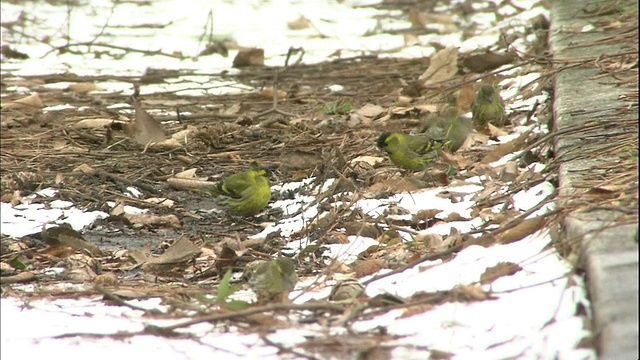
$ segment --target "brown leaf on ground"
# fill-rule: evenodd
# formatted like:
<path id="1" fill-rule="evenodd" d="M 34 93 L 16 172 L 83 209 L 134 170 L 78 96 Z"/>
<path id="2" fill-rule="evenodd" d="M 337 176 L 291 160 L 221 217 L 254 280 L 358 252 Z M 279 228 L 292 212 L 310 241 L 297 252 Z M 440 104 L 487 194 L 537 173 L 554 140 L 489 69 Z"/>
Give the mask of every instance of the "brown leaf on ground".
<path id="1" fill-rule="evenodd" d="M 100 91 L 104 91 L 105 89 L 100 87 L 93 83 L 89 82 L 82 82 L 80 83 L 76 83 L 72 84 L 67 87 L 67 91 L 76 92 L 81 92 Z"/>
<path id="2" fill-rule="evenodd" d="M 432 310 L 435 308 L 435 305 L 429 304 L 421 304 L 417 305 L 413 305 L 406 308 L 405 310 L 399 318 L 406 318 L 411 317 L 415 315 L 421 314 Z"/>
<path id="3" fill-rule="evenodd" d="M 223 246 L 223 247 L 219 253 L 216 260 L 214 264 L 218 274 L 221 276 L 225 274 L 228 269 L 233 267 L 237 265 L 239 258 L 234 250 L 227 246 Z"/>
<path id="4" fill-rule="evenodd" d="M 490 123 L 488 124 L 487 125 L 487 132 L 490 137 L 495 138 L 507 135 L 508 133 L 498 127 L 494 126 L 494 125 Z"/>
<path id="5" fill-rule="evenodd" d="M 86 241 L 80 233 L 69 226 L 65 225 L 46 229 L 43 230 L 40 235 L 43 241 L 52 246 L 67 246 L 76 250 L 85 250 L 95 256 L 102 256 L 102 251 L 95 245 Z"/>
<path id="6" fill-rule="evenodd" d="M 484 53 L 486 54 L 473 55 L 466 58 L 463 62 L 463 66 L 467 68 L 471 71 L 475 73 L 482 73 L 494 70 L 498 68 L 503 65 L 513 62 L 513 57 L 507 53 L 503 54 L 499 54 L 491 52 Z"/>
<path id="7" fill-rule="evenodd" d="M 517 225 L 505 231 L 497 236 L 496 242 L 502 244 L 508 244 L 522 239 L 527 236 L 532 234 L 541 229 L 547 223 L 547 218 L 543 216 L 538 216 L 540 217 L 535 217 L 524 220 Z"/>
<path id="8" fill-rule="evenodd" d="M 453 154 L 446 152 L 442 152 L 441 156 L 440 156 L 443 161 L 451 165 L 457 169 L 466 169 L 470 167 L 473 163 L 473 161 L 462 155 L 457 153 Z M 470 146 L 469 137 L 463 144 L 458 151 L 468 149 Z"/>
<path id="9" fill-rule="evenodd" d="M 162 216 L 158 215 L 150 214 L 125 214 L 124 215 L 127 220 L 136 225 L 141 226 L 155 228 L 159 226 L 167 226 L 173 228 L 180 228 L 181 224 L 179 219 L 176 215 L 170 214 Z"/>
<path id="10" fill-rule="evenodd" d="M 136 100 L 135 103 L 135 114 L 133 123 L 125 124 L 124 129 L 127 135 L 135 139 L 138 144 L 146 146 L 151 142 L 161 142 L 166 139 L 164 131 L 159 124 L 154 118 L 141 108 L 140 102 Z"/>
<path id="11" fill-rule="evenodd" d="M 481 276 L 480 279 L 480 284 L 487 284 L 491 283 L 500 277 L 512 275 L 523 269 L 519 265 L 514 263 L 508 262 L 501 262 L 492 267 L 487 268 Z"/>
<path id="12" fill-rule="evenodd" d="M 450 212 L 443 220 L 446 222 L 460 221 L 464 221 L 469 220 L 464 218 L 457 212 Z"/>
<path id="13" fill-rule="evenodd" d="M 443 211 L 439 209 L 425 209 L 419 211 L 415 214 L 412 217 L 412 222 L 417 223 L 421 221 L 423 221 L 427 222 L 432 220 L 435 216 L 436 215 Z"/>
<path id="14" fill-rule="evenodd" d="M 519 136 L 519 137 L 509 142 L 499 145 L 483 158 L 480 162 L 484 164 L 488 164 L 498 160 L 506 155 L 522 149 L 530 135 L 531 135 L 531 131 L 527 131 Z"/>
<path id="15" fill-rule="evenodd" d="M 441 235 L 433 233 L 427 233 L 419 232 L 415 238 L 416 242 L 421 243 L 428 249 L 433 249 L 441 246 L 443 242 L 443 239 Z"/>
<path id="16" fill-rule="evenodd" d="M 346 235 L 357 235 L 370 238 L 375 239 L 379 236 L 380 231 L 379 227 L 374 224 L 369 223 L 364 221 L 350 221 L 341 225 L 344 227 Z"/>
<path id="17" fill-rule="evenodd" d="M 233 61 L 233 67 L 236 68 L 251 66 L 264 66 L 264 50 L 259 48 L 246 48 L 244 49 L 240 49 Z"/>
<path id="18" fill-rule="evenodd" d="M 357 279 L 346 279 L 336 283 L 332 288 L 329 297 L 329 301 L 339 301 L 353 299 L 357 298 L 363 300 L 367 299 L 366 293 L 364 291 L 364 286 L 359 283 Z"/>
<path id="19" fill-rule="evenodd" d="M 440 248 L 436 248 L 435 251 L 443 251 L 460 244 L 463 242 L 463 237 L 461 233 L 458 229 L 452 227 L 450 233 L 444 240 L 442 243 Z"/>
<path id="20" fill-rule="evenodd" d="M 413 46 L 421 44 L 419 37 L 413 34 L 403 34 L 403 37 L 404 45 L 407 47 Z"/>
<path id="21" fill-rule="evenodd" d="M 274 98 L 275 90 L 272 86 L 267 86 L 269 87 L 266 87 L 260 92 L 261 96 L 262 96 L 268 99 L 272 99 Z M 277 90 L 277 99 L 282 100 L 282 99 L 286 99 L 287 95 L 287 92 L 282 90 Z"/>
<path id="22" fill-rule="evenodd" d="M 386 267 L 386 262 L 380 259 L 368 259 L 363 261 L 356 263 L 354 267 L 357 279 L 369 275 L 373 274 Z"/>
<path id="23" fill-rule="evenodd" d="M 44 105 L 39 95 L 37 94 L 34 94 L 27 96 L 6 104 L 2 105 L 3 110 L 14 107 L 19 108 L 26 107 L 24 106 L 39 109 L 45 106 Z"/>
<path id="24" fill-rule="evenodd" d="M 96 284 L 106 286 L 114 286 L 118 284 L 118 279 L 116 275 L 112 272 L 107 272 L 94 277 L 96 278 L 92 281 Z"/>
<path id="25" fill-rule="evenodd" d="M 197 256 L 201 253 L 201 249 L 185 236 L 182 236 L 159 257 L 151 258 L 147 261 L 147 264 L 157 265 L 174 264 L 182 263 L 190 260 Z"/>
<path id="26" fill-rule="evenodd" d="M 473 84 L 469 83 L 464 85 L 460 90 L 456 98 L 456 102 L 455 106 L 459 109 L 461 113 L 466 113 L 470 111 L 473 102 L 475 98 L 476 91 Z"/>
<path id="27" fill-rule="evenodd" d="M 505 165 L 500 172 L 499 177 L 501 181 L 505 182 L 509 182 L 515 180 L 518 176 L 519 171 L 518 170 L 517 163 L 514 161 L 508 161 Z"/>
<path id="28" fill-rule="evenodd" d="M 489 292 L 484 291 L 481 285 L 460 285 L 453 288 L 452 292 L 452 297 L 457 301 L 467 301 L 469 302 L 486 300 L 496 298 Z"/>
<path id="29" fill-rule="evenodd" d="M 365 117 L 371 118 L 374 119 L 379 117 L 385 112 L 384 108 L 378 105 L 368 103 L 363 106 L 359 109 L 355 111 L 356 113 Z"/>
<path id="30" fill-rule="evenodd" d="M 458 49 L 454 47 L 447 47 L 437 52 L 431 59 L 430 65 L 427 69 L 419 78 L 422 82 L 422 87 L 427 87 L 433 84 L 451 79 L 458 71 L 457 63 Z"/>
<path id="31" fill-rule="evenodd" d="M 287 23 L 288 28 L 292 30 L 300 30 L 309 28 L 311 25 L 311 21 L 304 17 L 305 16 L 300 15 L 298 18 Z"/>

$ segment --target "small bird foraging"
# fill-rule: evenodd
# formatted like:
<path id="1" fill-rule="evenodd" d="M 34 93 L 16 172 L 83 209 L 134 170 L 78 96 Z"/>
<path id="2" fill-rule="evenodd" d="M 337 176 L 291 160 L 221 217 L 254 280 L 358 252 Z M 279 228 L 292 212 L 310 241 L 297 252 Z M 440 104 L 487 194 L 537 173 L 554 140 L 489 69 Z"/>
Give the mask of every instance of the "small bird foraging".
<path id="1" fill-rule="evenodd" d="M 251 266 L 246 269 L 244 275 L 248 278 L 248 282 L 251 288 L 256 294 L 258 298 L 258 302 L 271 301 L 287 302 L 289 292 L 293 290 L 298 280 L 294 261 L 285 257 L 278 257 L 278 258 L 257 263 Z"/>
<path id="2" fill-rule="evenodd" d="M 500 127 L 505 125 L 506 118 L 505 109 L 505 105 L 498 91 L 494 86 L 485 84 L 481 86 L 477 93 L 471 108 L 472 112 L 472 119 L 476 130 L 482 130 L 486 128 L 488 123 Z"/>
<path id="3" fill-rule="evenodd" d="M 411 135 L 396 132 L 394 133 L 384 132 L 379 137 L 377 141 L 377 146 L 388 154 L 391 161 L 396 165 L 408 170 L 415 171 L 424 170 L 438 157 L 439 153 L 448 142 L 444 139 L 433 139 L 425 135 L 421 136 Z"/>
<path id="4" fill-rule="evenodd" d="M 448 143 L 442 148 L 452 153 L 458 150 L 465 142 L 473 127 L 473 125 L 470 119 L 460 116 L 457 108 L 452 106 L 447 106 L 444 110 L 439 113 L 430 114 L 423 122 L 422 128 L 421 132 L 428 137 L 435 139 L 445 139 Z"/>
<path id="5" fill-rule="evenodd" d="M 267 169 L 256 162 L 252 162 L 249 170 L 228 176 L 216 185 L 216 187 L 209 190 L 212 195 L 216 196 L 217 203 L 231 213 L 237 215 L 247 216 L 254 215 L 265 208 L 271 199 L 271 190 L 267 174 Z"/>

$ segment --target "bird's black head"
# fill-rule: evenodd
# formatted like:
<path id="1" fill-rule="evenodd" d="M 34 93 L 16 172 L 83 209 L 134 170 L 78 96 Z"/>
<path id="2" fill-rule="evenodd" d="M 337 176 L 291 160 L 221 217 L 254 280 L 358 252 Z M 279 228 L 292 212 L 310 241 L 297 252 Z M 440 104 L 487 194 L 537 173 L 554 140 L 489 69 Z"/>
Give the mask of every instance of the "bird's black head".
<path id="1" fill-rule="evenodd" d="M 391 135 L 389 132 L 383 132 L 379 137 L 377 141 L 377 147 L 381 149 L 385 148 L 387 145 L 386 140 L 387 142 L 387 138 Z"/>

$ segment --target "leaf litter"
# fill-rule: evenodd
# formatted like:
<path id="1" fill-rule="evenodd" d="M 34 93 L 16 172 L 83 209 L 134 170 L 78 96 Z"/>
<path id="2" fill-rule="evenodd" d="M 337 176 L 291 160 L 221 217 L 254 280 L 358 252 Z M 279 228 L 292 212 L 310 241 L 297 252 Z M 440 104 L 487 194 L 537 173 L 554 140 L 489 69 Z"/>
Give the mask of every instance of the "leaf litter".
<path id="1" fill-rule="evenodd" d="M 47 75 L 3 77 L 14 88 L 3 90 L 3 110 L 2 155 L 3 168 L 2 311 L 12 323 L 29 324 L 51 312 L 68 325 L 63 329 L 43 327 L 20 344 L 35 338 L 47 348 L 64 338 L 142 340 L 144 335 L 169 338 L 189 348 L 191 358 L 216 352 L 254 357 L 325 358 L 384 353 L 396 358 L 431 356 L 473 357 L 481 351 L 487 358 L 553 356 L 574 353 L 589 359 L 593 349 L 579 349 L 578 342 L 589 335 L 585 318 L 570 308 L 588 305 L 582 280 L 551 246 L 552 225 L 566 209 L 554 205 L 554 162 L 549 157 L 546 117 L 550 105 L 544 74 L 552 70 L 529 59 L 525 51 L 546 40 L 530 34 L 511 43 L 515 65 L 497 58 L 497 64 L 483 70 L 457 59 L 470 57 L 463 47 L 443 47 L 426 58 L 386 58 L 384 50 L 279 68 L 250 65 L 241 71 L 203 74 L 187 69 L 146 72 L 139 103 L 128 104 L 131 88 L 114 92 L 113 81 L 131 81 L 130 75 Z M 453 100 L 462 111 L 468 111 L 477 81 L 503 85 L 512 125 L 488 136 L 475 136 L 452 158 L 437 162 L 425 175 L 401 172 L 374 148 L 378 133 L 392 129 L 407 132 L 420 125 L 418 120 Z M 241 171 L 253 160 L 274 166 L 271 207 L 252 219 L 224 215 L 196 186 L 176 184 L 176 179 L 199 179 L 205 188 L 225 175 Z M 299 281 L 289 297 L 293 303 L 250 305 L 255 298 L 240 275 L 248 263 L 282 255 L 294 258 Z M 417 4 L 410 11 L 411 30 L 422 45 L 431 37 L 427 21 L 444 8 L 421 9 Z M 111 314 L 98 328 L 64 318 L 64 314 Z M 57 242 L 41 242 L 42 235 L 67 223 L 71 223 L 73 236 L 57 236 Z M 543 350 L 547 335 L 565 332 L 576 336 L 551 349 Z M 242 94 L 220 93 L 215 99 L 199 96 L 232 83 Z M 173 147 L 154 147 L 166 134 L 179 134 Z M 348 279 L 354 292 L 341 290 L 340 301 L 326 300 Z M 18 318 L 13 309 L 28 299 L 32 310 Z M 83 85 L 54 89 L 41 84 L 64 81 Z M 5 286 L 5 278 L 22 274 L 24 284 Z M 322 20 L 306 18 L 299 14 L 316 31 Z M 600 194 L 625 190 L 603 184 Z M 23 98 L 17 84 L 37 93 Z M 57 211 L 53 204 L 61 199 L 68 202 Z M 458 170 L 451 177 L 445 174 L 451 164 Z M 525 74 L 534 75 L 533 81 L 521 82 Z M 522 28 L 503 28 L 513 35 Z M 237 302 L 250 307 L 237 311 Z M 209 87 L 212 78 L 223 82 Z M 164 198 L 175 205 L 163 207 Z M 538 161 L 525 161 L 527 153 Z M 115 346 L 114 356 L 125 349 Z M 305 26 L 288 26 L 304 32 Z M 172 84 L 155 88 L 151 83 Z M 257 91 L 271 86 L 274 91 Z"/>

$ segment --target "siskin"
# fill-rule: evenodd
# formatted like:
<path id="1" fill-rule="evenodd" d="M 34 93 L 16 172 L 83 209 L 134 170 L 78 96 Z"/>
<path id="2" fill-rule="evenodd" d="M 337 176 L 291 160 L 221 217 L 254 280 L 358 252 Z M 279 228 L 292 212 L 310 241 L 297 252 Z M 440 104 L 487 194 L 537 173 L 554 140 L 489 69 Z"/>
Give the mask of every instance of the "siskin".
<path id="1" fill-rule="evenodd" d="M 482 85 L 477 93 L 471 108 L 472 112 L 472 118 L 474 125 L 477 130 L 485 129 L 489 122 L 497 127 L 504 126 L 506 118 L 505 111 L 505 105 L 497 89 L 490 85 Z"/>
<path id="2" fill-rule="evenodd" d="M 396 165 L 406 169 L 414 171 L 425 170 L 427 166 L 435 160 L 443 146 L 447 146 L 447 142 L 433 139 L 427 136 L 421 136 L 409 135 L 401 133 L 390 133 L 386 132 L 381 134 L 377 141 L 377 146 L 388 154 L 391 161 Z"/>
<path id="3" fill-rule="evenodd" d="M 253 215 L 257 213 L 266 207 L 271 199 L 271 191 L 266 169 L 256 162 L 252 162 L 250 170 L 240 173 L 231 175 L 224 179 L 214 188 L 210 191 L 217 199 L 218 204 L 227 209 L 230 213 L 244 216 Z"/>
<path id="4" fill-rule="evenodd" d="M 424 120 L 421 132 L 433 139 L 445 139 L 448 143 L 443 146 L 443 149 L 453 153 L 463 145 L 472 129 L 472 122 L 467 118 L 459 116 L 458 109 L 452 106 L 447 106 L 443 111 L 438 114 L 431 114 Z"/>
<path id="5" fill-rule="evenodd" d="M 260 262 L 249 267 L 245 271 L 245 275 L 251 288 L 256 294 L 259 300 L 273 300 L 278 298 L 282 301 L 295 286 L 298 280 L 298 277 L 295 271 L 294 261 L 285 257 L 280 257 L 275 259 Z"/>

